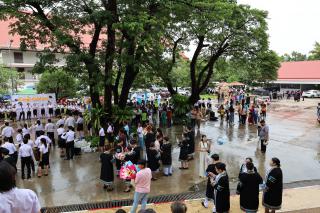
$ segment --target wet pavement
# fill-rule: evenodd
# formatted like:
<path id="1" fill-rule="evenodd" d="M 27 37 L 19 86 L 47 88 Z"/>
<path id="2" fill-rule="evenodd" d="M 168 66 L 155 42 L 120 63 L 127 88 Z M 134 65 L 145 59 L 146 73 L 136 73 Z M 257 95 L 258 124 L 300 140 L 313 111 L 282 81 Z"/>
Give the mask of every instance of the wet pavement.
<path id="1" fill-rule="evenodd" d="M 199 140 L 200 134 L 205 134 L 214 141 L 212 152 L 220 154 L 221 160 L 227 164 L 227 170 L 232 181 L 235 181 L 238 174 L 239 168 L 245 157 L 252 157 L 257 168 L 260 174 L 264 176 L 267 169 L 270 158 L 277 157 L 281 160 L 285 183 L 306 180 L 320 179 L 320 129 L 315 117 L 315 107 L 318 100 L 308 100 L 298 103 L 284 101 L 273 103 L 271 109 L 268 114 L 267 123 L 270 128 L 270 141 L 265 155 L 261 155 L 257 140 L 257 132 L 255 126 L 242 126 L 237 123 L 233 126 L 229 126 L 225 122 L 203 122 L 200 131 L 196 133 Z M 99 153 L 85 153 L 77 157 L 72 161 L 65 161 L 59 158 L 59 149 L 54 149 L 51 155 L 51 167 L 49 176 L 40 178 L 34 177 L 32 181 L 22 181 L 18 173 L 17 186 L 24 188 L 29 188 L 35 191 L 38 195 L 42 206 L 58 206 L 63 205 L 85 203 L 132 198 L 134 192 L 124 193 L 123 191 L 125 187 L 123 182 L 117 178 L 115 182 L 115 190 L 111 192 L 104 191 L 99 181 L 100 170 Z M 194 188 L 193 186 L 203 181 L 199 176 L 198 165 L 198 154 L 195 155 L 195 160 L 190 162 L 190 169 L 181 171 L 177 168 L 181 165 L 178 160 L 179 149 L 174 144 L 173 157 L 173 161 L 174 173 L 172 177 L 163 177 L 160 173 L 157 181 L 152 182 L 151 191 L 151 195 L 167 194 L 185 192 Z M 176 142 L 176 138 L 181 136 L 182 127 L 175 127 L 164 131 L 170 136 L 172 142 Z M 216 141 L 222 137 L 226 137 L 226 142 L 222 145 L 218 145 Z"/>

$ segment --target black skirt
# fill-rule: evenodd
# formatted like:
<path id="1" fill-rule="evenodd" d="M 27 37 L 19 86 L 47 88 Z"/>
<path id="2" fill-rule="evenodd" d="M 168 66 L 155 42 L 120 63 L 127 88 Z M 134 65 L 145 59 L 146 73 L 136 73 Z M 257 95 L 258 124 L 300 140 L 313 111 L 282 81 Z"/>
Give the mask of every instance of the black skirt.
<path id="1" fill-rule="evenodd" d="M 37 109 L 34 109 L 33 111 L 33 115 L 36 116 L 37 116 L 37 112 L 38 114 Z"/>
<path id="2" fill-rule="evenodd" d="M 41 109 L 41 115 L 45 115 L 45 109 Z"/>
<path id="3" fill-rule="evenodd" d="M 53 108 L 49 108 L 49 114 L 52 115 L 53 115 Z"/>
<path id="4" fill-rule="evenodd" d="M 15 112 L 10 112 L 10 115 L 11 119 L 16 119 L 17 115 L 17 113 Z"/>
<path id="5" fill-rule="evenodd" d="M 41 167 L 49 165 L 49 152 L 48 152 L 42 155 L 42 161 L 40 161 L 39 166 L 41 166 Z"/>
<path id="6" fill-rule="evenodd" d="M 62 113 L 61 112 L 60 108 L 57 108 L 55 111 L 55 115 L 58 116 Z"/>
<path id="7" fill-rule="evenodd" d="M 99 147 L 105 146 L 105 136 L 100 136 L 99 146 L 101 146 Z"/>

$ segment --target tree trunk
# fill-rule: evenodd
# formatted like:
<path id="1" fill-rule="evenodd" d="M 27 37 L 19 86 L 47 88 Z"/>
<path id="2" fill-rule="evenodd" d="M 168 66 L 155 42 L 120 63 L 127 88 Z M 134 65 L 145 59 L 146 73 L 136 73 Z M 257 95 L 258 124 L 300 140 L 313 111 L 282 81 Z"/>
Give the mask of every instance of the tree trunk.
<path id="1" fill-rule="evenodd" d="M 94 62 L 86 62 L 85 64 L 88 71 L 89 79 L 89 91 L 92 104 L 92 107 L 101 107 L 99 96 L 100 98 L 98 89 L 97 84 L 98 75 L 97 70 L 100 70 L 94 64 Z"/>
<path id="2" fill-rule="evenodd" d="M 127 101 L 130 89 L 132 86 L 134 80 L 137 74 L 136 70 L 135 69 L 133 64 L 131 64 L 126 66 L 126 72 L 124 77 L 123 84 L 120 97 L 119 96 L 119 101 L 118 106 L 123 109 L 126 107 L 127 103 Z"/>

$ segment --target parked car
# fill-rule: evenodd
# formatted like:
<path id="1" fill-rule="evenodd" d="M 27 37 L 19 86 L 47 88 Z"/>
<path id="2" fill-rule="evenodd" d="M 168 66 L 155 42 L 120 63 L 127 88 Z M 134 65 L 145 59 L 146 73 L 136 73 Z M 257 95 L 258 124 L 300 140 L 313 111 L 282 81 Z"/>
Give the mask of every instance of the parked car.
<path id="1" fill-rule="evenodd" d="M 302 93 L 302 97 L 313 98 L 320 97 L 320 91 L 316 90 L 307 90 L 309 91 L 305 91 Z"/>

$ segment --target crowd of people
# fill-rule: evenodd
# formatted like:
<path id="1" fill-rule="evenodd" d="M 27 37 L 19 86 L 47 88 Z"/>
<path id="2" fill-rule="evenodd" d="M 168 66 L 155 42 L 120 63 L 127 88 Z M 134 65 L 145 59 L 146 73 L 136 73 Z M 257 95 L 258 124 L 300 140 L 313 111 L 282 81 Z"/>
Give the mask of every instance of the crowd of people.
<path id="1" fill-rule="evenodd" d="M 146 208 L 147 197 L 150 190 L 151 181 L 156 181 L 160 176 L 160 170 L 165 178 L 173 175 L 174 170 L 172 164 L 172 155 L 173 143 L 168 136 L 164 134 L 161 128 L 156 128 L 157 124 L 163 128 L 171 128 L 174 109 L 168 102 L 160 104 L 154 103 L 144 103 L 140 104 L 129 103 L 133 108 L 134 117 L 130 120 L 122 122 L 117 128 L 110 120 L 106 125 L 102 124 L 97 133 L 99 137 L 99 147 L 101 167 L 100 179 L 104 189 L 110 191 L 114 190 L 114 182 L 116 177 L 120 177 L 121 168 L 130 161 L 139 168 L 134 180 L 128 179 L 123 180 L 124 192 L 130 192 L 134 186 L 135 190 L 133 207 L 130 212 L 136 212 L 138 203 L 142 201 L 142 209 Z M 36 122 L 32 125 L 24 124 L 14 129 L 7 120 L 1 133 L 3 141 L 0 152 L 0 160 L 11 165 L 16 174 L 18 158 L 21 163 L 21 179 L 31 180 L 32 174 L 40 177 L 49 175 L 50 167 L 50 153 L 57 143 L 60 149 L 60 156 L 72 161 L 75 153 L 74 145 L 76 138 L 83 139 L 85 130 L 92 134 L 92 126 L 85 127 L 81 109 L 76 107 L 57 112 L 55 107 L 51 115 L 52 110 L 48 106 L 48 118 L 45 123 L 37 116 L 32 117 Z M 203 134 L 199 143 L 195 141 L 196 130 L 207 115 L 214 110 L 213 100 L 199 100 L 189 114 L 190 118 L 190 123 L 183 127 L 183 132 L 177 143 L 180 149 L 179 158 L 181 165 L 178 169 L 185 170 L 189 169 L 189 163 L 195 156 L 195 152 L 199 152 L 199 177 L 208 178 L 207 197 L 203 204 L 207 209 L 209 200 L 214 199 L 215 212 L 227 212 L 230 207 L 229 181 L 225 164 L 220 162 L 217 154 L 211 155 L 211 161 L 209 155 L 213 149 L 213 142 Z M 223 122 L 225 116 L 230 124 L 234 123 L 234 112 L 239 112 L 239 124 L 245 124 L 247 119 L 250 124 L 259 124 L 258 133 L 261 143 L 261 152 L 265 153 L 269 138 L 269 128 L 265 124 L 267 104 L 263 103 L 259 104 L 244 95 L 230 96 L 219 102 L 218 112 Z M 256 197 L 259 191 L 251 180 L 255 178 L 258 185 L 262 183 L 262 179 L 255 169 L 252 173 L 252 165 L 248 163 L 242 167 L 239 177 L 241 184 L 240 196 L 244 199 L 243 203 L 250 202 L 245 200 L 256 199 L 249 190 L 253 190 Z M 282 178 L 279 160 L 274 157 L 272 166 L 280 169 L 276 174 L 269 172 L 265 182 L 264 193 L 273 192 L 273 186 L 282 187 Z M 281 202 L 275 203 L 268 200 L 263 200 L 266 209 L 275 210 L 281 206 Z M 241 204 L 243 209 L 250 209 L 246 212 L 255 212 L 253 207 Z M 251 172 L 254 176 L 248 176 Z M 256 107 L 258 110 L 255 116 Z"/>

